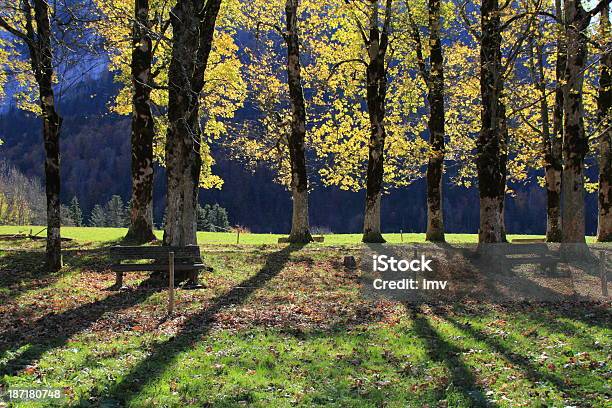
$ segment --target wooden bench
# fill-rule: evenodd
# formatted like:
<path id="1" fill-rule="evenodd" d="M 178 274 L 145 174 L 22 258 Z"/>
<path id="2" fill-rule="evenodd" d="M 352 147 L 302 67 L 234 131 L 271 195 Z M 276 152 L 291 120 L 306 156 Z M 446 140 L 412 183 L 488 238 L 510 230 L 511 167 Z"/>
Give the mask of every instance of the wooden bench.
<path id="1" fill-rule="evenodd" d="M 113 263 L 110 269 L 116 273 L 116 281 L 114 287 L 118 289 L 123 287 L 123 272 L 146 272 L 169 271 L 169 253 L 173 251 L 174 255 L 175 271 L 179 271 L 188 272 L 190 285 L 198 286 L 198 271 L 204 269 L 210 269 L 202 261 L 199 247 L 195 245 L 191 245 L 183 247 L 157 246 L 114 246 L 110 248 L 110 253 Z M 142 261 L 150 259 L 151 263 L 135 262 L 126 263 L 122 261 Z"/>

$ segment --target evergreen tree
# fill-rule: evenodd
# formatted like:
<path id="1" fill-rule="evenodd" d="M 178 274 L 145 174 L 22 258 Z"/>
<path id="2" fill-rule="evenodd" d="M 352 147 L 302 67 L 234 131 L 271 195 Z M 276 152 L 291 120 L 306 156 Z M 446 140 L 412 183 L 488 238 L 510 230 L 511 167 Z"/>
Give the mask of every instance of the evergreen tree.
<path id="1" fill-rule="evenodd" d="M 110 227 L 125 227 L 127 223 L 126 209 L 123 201 L 121 197 L 117 195 L 113 195 L 110 199 L 105 206 L 105 209 L 107 224 Z"/>
<path id="2" fill-rule="evenodd" d="M 229 222 L 227 212 L 224 208 L 219 206 L 218 204 L 214 204 L 209 214 L 209 219 L 213 226 L 213 231 L 226 231 L 229 227 Z"/>
<path id="3" fill-rule="evenodd" d="M 226 231 L 229 227 L 229 223 L 227 210 L 217 204 L 211 205 L 207 204 L 203 207 L 198 204 L 197 215 L 197 227 L 198 231 L 204 231 L 219 232 Z"/>
<path id="4" fill-rule="evenodd" d="M 92 227 L 103 227 L 107 226 L 107 219 L 106 214 L 103 208 L 98 204 L 96 204 L 93 209 L 89 221 L 89 225 Z"/>
<path id="5" fill-rule="evenodd" d="M 211 207 L 207 204 L 203 207 L 198 204 L 197 215 L 197 227 L 198 231 L 211 231 L 212 226 L 210 220 L 210 213 Z"/>
<path id="6" fill-rule="evenodd" d="M 83 220 L 82 211 L 80 207 L 79 202 L 76 196 L 74 196 L 71 201 L 70 204 L 69 209 L 70 217 L 72 220 L 75 226 L 79 227 L 83 226 Z"/>
<path id="7" fill-rule="evenodd" d="M 72 217 L 71 211 L 69 207 L 61 203 L 60 208 L 60 213 L 61 225 L 66 226 L 75 226 L 75 224 Z"/>

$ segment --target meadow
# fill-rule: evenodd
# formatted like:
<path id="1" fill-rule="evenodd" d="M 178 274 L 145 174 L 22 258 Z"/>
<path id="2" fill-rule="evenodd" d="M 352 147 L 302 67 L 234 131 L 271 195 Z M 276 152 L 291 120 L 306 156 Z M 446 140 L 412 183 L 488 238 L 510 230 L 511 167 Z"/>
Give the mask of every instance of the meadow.
<path id="1" fill-rule="evenodd" d="M 520 407 L 608 407 L 612 396 L 610 384 L 611 314 L 609 301 L 544 303 L 484 304 L 473 302 L 450 304 L 414 304 L 364 297 L 359 286 L 359 272 L 342 267 L 343 255 L 359 256 L 358 235 L 328 235 L 324 245 L 291 246 L 275 244 L 276 235 L 244 234 L 242 245 L 236 245 L 232 234 L 204 233 L 199 236 L 205 260 L 214 270 L 202 275 L 203 289 L 177 291 L 176 315 L 166 316 L 166 290 L 149 283 L 147 274 L 127 273 L 127 290 L 109 291 L 115 277 L 109 270 L 108 246 L 120 239 L 123 229 L 65 228 L 65 235 L 76 239 L 65 243 L 64 268 L 55 274 L 43 270 L 44 240 L 0 240 L 0 387 L 59 387 L 65 392 L 64 400 L 13 404 L 20 407 L 57 406 L 92 407 L 314 407 Z M 24 229 L 1 227 L 0 234 L 14 233 Z M 472 243 L 473 235 L 451 237 Z M 422 240 L 422 236 L 404 234 L 404 239 Z"/>
<path id="2" fill-rule="evenodd" d="M 198 242 L 202 244 L 225 245 L 237 243 L 247 245 L 268 245 L 277 244 L 279 238 L 288 236 L 284 234 L 241 233 L 239 239 L 235 232 L 198 232 Z M 117 242 L 125 236 L 127 228 L 70 227 L 69 227 L 62 227 L 62 237 L 74 239 L 82 243 L 102 243 Z M 321 245 L 353 245 L 361 243 L 362 234 L 324 234 L 325 241 Z M 425 243 L 425 233 L 388 233 L 383 235 L 388 243 Z M 9 234 L 37 233 L 43 230 L 43 226 L 0 226 L 0 235 Z M 452 234 L 446 234 L 447 243 L 478 243 L 478 234 Z M 520 235 L 508 234 L 508 240 L 519 238 L 544 238 L 544 235 Z M 155 231 L 157 238 L 162 239 L 164 231 Z M 594 242 L 596 237 L 588 236 L 586 242 Z M 39 235 L 44 237 L 46 232 L 42 231 Z M 311 245 L 320 245 L 314 243 Z"/>

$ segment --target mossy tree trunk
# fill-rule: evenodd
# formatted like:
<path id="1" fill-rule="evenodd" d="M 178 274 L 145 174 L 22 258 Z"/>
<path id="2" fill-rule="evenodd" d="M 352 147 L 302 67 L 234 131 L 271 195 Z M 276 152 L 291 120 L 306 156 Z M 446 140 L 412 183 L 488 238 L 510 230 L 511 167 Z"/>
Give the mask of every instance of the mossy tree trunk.
<path id="1" fill-rule="evenodd" d="M 386 0 L 385 13 L 382 30 L 379 27 L 379 0 L 369 0 L 369 35 L 367 45 L 368 58 L 366 72 L 366 98 L 370 127 L 370 134 L 367 171 L 366 192 L 363 233 L 362 241 L 370 243 L 381 243 L 385 241 L 381 233 L 381 198 L 383 185 L 384 165 L 384 149 L 386 134 L 384 122 L 385 116 L 385 101 L 387 89 L 387 74 L 385 58 L 388 47 L 392 0 Z"/>
<path id="2" fill-rule="evenodd" d="M 45 266 L 49 271 L 56 271 L 62 268 L 61 244 L 60 187 L 60 150 L 59 141 L 62 119 L 56 109 L 53 81 L 54 76 L 52 38 L 49 4 L 43 0 L 33 0 L 33 9 L 29 2 L 22 2 L 21 9 L 24 28 L 23 32 L 2 20 L 2 27 L 25 42 L 28 48 L 30 59 L 30 64 L 39 90 L 39 102 L 43 123 L 43 136 L 45 152 L 45 184 L 47 207 L 47 232 Z"/>
<path id="3" fill-rule="evenodd" d="M 152 83 L 151 72 L 153 53 L 152 39 L 149 30 L 149 0 L 135 0 L 135 13 L 132 31 L 131 73 L 132 79 L 132 113 L 131 136 L 131 171 L 132 187 L 130 225 L 125 240 L 136 243 L 145 243 L 154 240 L 153 223 L 153 155 L 154 123 L 151 107 L 151 90 Z"/>
<path id="4" fill-rule="evenodd" d="M 481 7 L 481 35 L 480 42 L 481 74 L 480 79 L 482 106 L 481 111 L 481 129 L 477 142 L 477 165 L 480 201 L 480 216 L 479 243 L 496 243 L 503 242 L 505 238 L 504 219 L 503 215 L 505 190 L 505 150 L 506 138 L 503 129 L 506 125 L 505 110 L 501 100 L 503 84 L 501 61 L 501 50 L 500 13 L 498 0 L 483 0 Z"/>
<path id="5" fill-rule="evenodd" d="M 292 217 L 292 225 L 289 239 L 290 243 L 307 243 L 313 240 L 309 229 L 308 206 L 308 183 L 305 153 L 306 113 L 301 76 L 298 19 L 298 0 L 287 0 L 285 8 L 286 20 L 286 31 L 283 35 L 287 46 L 287 65 L 288 83 L 292 116 L 291 121 L 291 128 L 288 141 L 291 169 L 291 186 L 293 206 Z"/>
<path id="6" fill-rule="evenodd" d="M 560 26 L 557 40 L 556 61 L 555 72 L 557 87 L 555 91 L 555 103 L 553 113 L 553 123 L 552 134 L 548 137 L 544 136 L 545 150 L 544 158 L 545 170 L 545 179 L 547 195 L 547 219 L 546 238 L 548 242 L 561 242 L 562 238 L 561 217 L 561 197 L 563 162 L 562 155 L 563 133 L 563 89 L 559 84 L 563 83 L 565 67 L 567 59 L 566 55 L 565 34 L 562 26 Z M 555 5 L 557 18 L 563 19 L 563 9 L 561 0 L 556 0 Z"/>
<path id="7" fill-rule="evenodd" d="M 589 19 L 579 0 L 566 0 L 565 6 L 567 58 L 564 79 L 564 131 L 563 152 L 564 158 L 562 202 L 562 239 L 564 243 L 575 244 L 585 244 L 584 173 L 584 159 L 588 149 L 588 144 L 584 126 L 583 87 L 584 71 L 587 55 L 587 44 L 583 32 L 588 26 Z"/>
<path id="8" fill-rule="evenodd" d="M 196 212 L 198 201 L 199 180 L 202 162 L 200 152 L 202 134 L 199 117 L 200 98 L 204 83 L 204 77 L 212 44 L 215 26 L 221 0 L 208 0 L 204 6 L 198 0 L 179 0 L 170 13 L 173 32 L 171 58 L 168 74 L 169 78 L 168 128 L 165 154 L 167 174 L 167 212 L 164 239 L 164 245 L 183 246 L 197 243 L 196 230 Z"/>
<path id="9" fill-rule="evenodd" d="M 426 240 L 442 242 L 445 240 L 444 233 L 443 206 L 443 187 L 442 183 L 445 141 L 444 81 L 443 56 L 440 32 L 441 27 L 440 6 L 440 0 L 429 0 L 429 12 L 430 72 L 428 79 L 428 99 L 430 112 L 428 122 L 431 151 L 431 155 L 428 161 L 427 172 L 427 221 Z"/>

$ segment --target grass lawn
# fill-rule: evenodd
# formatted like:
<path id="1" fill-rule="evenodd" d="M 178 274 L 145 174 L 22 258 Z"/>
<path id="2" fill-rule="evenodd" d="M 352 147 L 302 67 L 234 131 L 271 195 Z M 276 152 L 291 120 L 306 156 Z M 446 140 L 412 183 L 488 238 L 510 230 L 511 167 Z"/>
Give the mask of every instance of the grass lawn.
<path id="1" fill-rule="evenodd" d="M 357 273 L 341 267 L 341 256 L 358 250 L 307 246 L 301 249 L 288 246 L 246 246 L 223 249 L 218 246 L 203 246 L 206 260 L 215 270 L 204 277 L 205 289 L 177 291 L 177 316 L 165 317 L 166 292 L 145 284 L 146 274 L 127 274 L 128 291 L 114 292 L 106 290 L 112 283 L 107 249 L 73 242 L 65 255 L 66 266 L 60 273 L 48 274 L 41 268 L 44 242 L 0 241 L 0 387 L 62 387 L 68 397 L 55 406 L 154 407 L 292 407 L 296 406 L 373 407 L 518 407 L 609 407 L 612 394 L 610 379 L 612 344 L 610 303 L 580 303 L 495 305 L 461 304 L 443 306 L 409 305 L 387 300 L 367 299 L 359 290 Z M 97 229 L 65 229 L 84 240 L 112 240 L 121 235 L 121 230 Z M 16 406 L 54 406 L 48 403 Z M 209 234 L 221 240 L 224 234 Z"/>
<path id="2" fill-rule="evenodd" d="M 123 228 L 102 228 L 62 227 L 62 236 L 74 239 L 81 242 L 106 243 L 119 240 L 125 236 L 127 229 Z M 198 232 L 198 243 L 203 244 L 236 244 L 238 234 L 221 232 Z M 241 233 L 240 238 L 240 244 L 252 245 L 277 244 L 279 237 L 286 237 L 286 234 L 263 234 Z M 323 246 L 357 244 L 361 242 L 362 234 L 326 234 Z M 384 238 L 390 243 L 413 242 L 425 242 L 425 233 L 391 233 L 384 234 Z M 0 226 L 0 234 L 28 233 L 31 229 L 35 234 L 45 227 L 35 226 Z M 446 238 L 449 243 L 477 243 L 477 234 L 447 234 Z M 523 238 L 543 238 L 543 236 L 535 235 L 509 235 L 507 239 L 511 240 L 518 237 Z M 163 231 L 156 231 L 157 238 L 162 239 Z M 587 237 L 587 242 L 594 242 L 594 237 Z M 40 234 L 44 236 L 45 232 Z"/>

